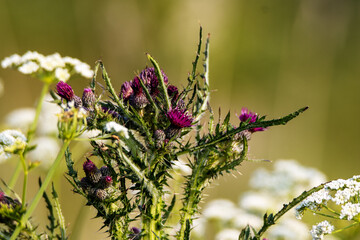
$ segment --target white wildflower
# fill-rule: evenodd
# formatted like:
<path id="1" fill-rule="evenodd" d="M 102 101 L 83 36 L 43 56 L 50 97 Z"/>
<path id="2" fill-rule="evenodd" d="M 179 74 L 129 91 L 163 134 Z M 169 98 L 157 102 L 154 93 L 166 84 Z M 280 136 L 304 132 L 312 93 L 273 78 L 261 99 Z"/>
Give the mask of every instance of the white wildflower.
<path id="1" fill-rule="evenodd" d="M 360 175 L 355 175 L 351 178 L 354 180 L 356 180 L 360 179 Z"/>
<path id="2" fill-rule="evenodd" d="M 54 53 L 54 54 L 46 56 L 46 57 L 40 59 L 40 66 L 44 69 L 48 71 L 52 71 L 57 68 L 60 68 L 65 67 L 65 63 L 61 57 L 59 53 Z"/>
<path id="3" fill-rule="evenodd" d="M 295 215 L 297 219 L 301 219 L 303 214 L 306 209 L 309 209 L 314 211 L 322 207 L 322 204 L 325 204 L 332 198 L 327 189 L 322 189 L 317 192 L 315 192 L 313 193 L 304 200 L 296 207 L 296 211 Z"/>
<path id="4" fill-rule="evenodd" d="M 59 106 L 51 102 L 52 98 L 50 94 L 47 94 L 44 99 L 44 100 L 41 112 L 39 117 L 39 121 L 37 129 L 37 133 L 40 135 L 44 135 L 55 134 L 58 132 L 57 123 L 58 119 L 57 115 L 60 111 L 60 110 Z"/>
<path id="5" fill-rule="evenodd" d="M 55 71 L 55 77 L 59 80 L 65 82 L 69 79 L 71 75 L 70 74 L 68 70 L 64 68 L 56 68 Z"/>
<path id="6" fill-rule="evenodd" d="M 240 233 L 240 231 L 236 229 L 224 229 L 216 235 L 215 240 L 238 240 Z"/>
<path id="7" fill-rule="evenodd" d="M 39 69 L 39 65 L 36 63 L 32 61 L 28 61 L 18 68 L 19 71 L 24 74 L 31 74 L 35 72 Z"/>
<path id="8" fill-rule="evenodd" d="M 122 134 L 125 138 L 129 138 L 129 136 L 128 129 L 125 127 L 113 121 L 106 123 L 106 124 L 104 128 L 105 131 L 109 133 L 118 133 Z"/>
<path id="9" fill-rule="evenodd" d="M 22 131 L 26 132 L 31 124 L 34 120 L 36 112 L 34 108 L 21 108 L 13 111 L 6 115 L 5 120 L 5 124 L 9 126 L 10 127 L 17 127 L 21 129 Z"/>
<path id="10" fill-rule="evenodd" d="M 233 219 L 238 213 L 239 212 L 234 203 L 226 199 L 217 199 L 208 203 L 203 212 L 203 216 L 208 219 L 216 219 L 226 221 Z"/>
<path id="11" fill-rule="evenodd" d="M 305 224 L 298 220 L 288 217 L 283 218 L 285 219 L 281 219 L 281 221 L 269 229 L 268 234 L 267 234 L 269 239 L 283 239 L 300 240 L 304 240 L 309 238 L 308 232 L 308 228 Z"/>
<path id="12" fill-rule="evenodd" d="M 318 185 L 325 181 L 326 181 L 325 175 L 315 169 L 311 168 L 307 168 L 302 166 L 294 160 L 277 160 L 274 166 L 274 170 L 270 172 L 265 169 L 259 169 L 255 171 L 251 178 L 250 183 L 250 187 L 263 191 L 267 191 L 273 195 L 278 197 L 280 196 L 285 197 L 292 198 L 298 195 L 305 190 Z"/>
<path id="13" fill-rule="evenodd" d="M 21 58 L 21 62 L 19 64 L 22 62 L 22 63 L 33 60 L 40 62 L 44 57 L 43 55 L 38 53 L 39 52 L 33 51 L 29 51 L 25 53 Z"/>
<path id="14" fill-rule="evenodd" d="M 37 161 L 41 162 L 40 167 L 47 169 L 51 166 L 56 157 L 58 152 L 59 152 L 60 148 L 58 141 L 54 138 L 50 137 L 40 137 L 33 140 L 32 144 L 36 145 L 36 148 L 28 153 L 28 156 L 31 161 Z"/>
<path id="15" fill-rule="evenodd" d="M 336 190 L 344 187 L 346 182 L 346 180 L 342 179 L 336 179 L 338 180 L 334 180 L 330 182 L 325 185 L 325 188 L 330 188 L 328 189 Z"/>
<path id="16" fill-rule="evenodd" d="M 67 64 L 74 66 L 79 65 L 77 64 L 81 64 L 81 61 L 78 59 L 66 56 L 67 57 L 63 57 L 63 61 Z"/>
<path id="17" fill-rule="evenodd" d="M 0 147 L 1 145 L 0 152 L 0 159 L 3 160 L 8 158 L 12 155 L 10 154 L 16 152 L 14 151 L 20 150 L 25 148 L 27 139 L 26 138 L 20 131 L 16 130 L 8 129 L 10 130 L 5 130 L 1 132 L 0 133 Z"/>
<path id="18" fill-rule="evenodd" d="M 80 63 L 76 65 L 75 66 L 75 71 L 81 75 L 86 78 L 92 78 L 94 73 L 90 68 L 90 66 L 88 64 L 84 63 Z"/>
<path id="19" fill-rule="evenodd" d="M 349 200 L 351 196 L 355 195 L 350 189 L 346 188 L 343 190 L 338 190 L 335 194 L 335 196 L 331 199 L 338 205 L 339 205 L 343 204 Z"/>
<path id="20" fill-rule="evenodd" d="M 263 221 L 262 218 L 256 215 L 239 210 L 239 211 L 233 220 L 234 227 L 241 229 L 249 225 L 257 229 L 258 228 L 259 228 L 263 225 Z"/>
<path id="21" fill-rule="evenodd" d="M 22 58 L 18 54 L 14 54 L 10 56 L 5 58 L 1 63 L 2 68 L 6 68 L 11 67 L 14 65 L 16 66 L 20 64 L 22 62 Z"/>
<path id="22" fill-rule="evenodd" d="M 359 215 L 360 211 L 360 203 L 352 204 L 354 203 L 347 203 L 343 206 L 342 207 L 340 215 L 340 218 L 343 219 L 344 219 L 346 216 L 347 220 L 351 220 L 355 217 Z"/>
<path id="23" fill-rule="evenodd" d="M 240 197 L 239 201 L 239 205 L 241 208 L 246 210 L 250 212 L 262 213 L 271 210 L 275 210 L 276 206 L 277 208 L 277 203 L 275 199 L 269 194 L 265 192 L 256 192 L 252 191 L 251 193 L 250 191 L 245 193 Z"/>
<path id="24" fill-rule="evenodd" d="M 327 220 L 321 222 L 316 225 L 313 225 L 312 230 L 311 228 L 310 234 L 312 235 L 313 239 L 314 240 L 319 240 L 323 239 L 324 235 L 329 234 L 331 234 L 334 229 L 334 226 L 329 223 L 330 222 L 326 221 Z"/>

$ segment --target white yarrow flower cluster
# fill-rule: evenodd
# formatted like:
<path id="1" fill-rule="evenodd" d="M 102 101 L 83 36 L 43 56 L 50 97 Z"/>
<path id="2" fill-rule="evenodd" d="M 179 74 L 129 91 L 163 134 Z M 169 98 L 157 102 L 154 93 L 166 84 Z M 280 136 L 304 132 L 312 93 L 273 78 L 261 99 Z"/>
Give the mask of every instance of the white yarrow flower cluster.
<path id="1" fill-rule="evenodd" d="M 313 238 L 313 240 L 319 240 L 323 239 L 324 235 L 329 234 L 331 234 L 334 229 L 334 226 L 329 223 L 330 222 L 326 221 L 327 220 L 321 222 L 316 225 L 313 226 L 310 232 Z"/>
<path id="2" fill-rule="evenodd" d="M 48 72 L 53 73 L 54 78 L 60 81 L 66 81 L 70 78 L 72 74 L 79 74 L 86 78 L 91 78 L 94 73 L 88 64 L 84 63 L 77 59 L 69 57 L 61 57 L 60 53 L 55 53 L 51 55 L 45 56 L 41 54 L 34 51 L 29 51 L 22 56 L 16 54 L 12 55 L 6 58 L 0 63 L 3 68 L 10 68 L 10 67 L 18 69 L 21 73 L 26 74 L 38 74 L 38 77 L 41 78 L 43 72 Z"/>
<path id="3" fill-rule="evenodd" d="M 349 202 L 342 206 L 342 207 L 340 215 L 341 220 L 342 219 L 346 218 L 348 220 L 353 220 L 354 218 L 355 217 L 359 215 L 360 211 L 360 203 L 358 203 L 354 204 Z"/>
<path id="4" fill-rule="evenodd" d="M 112 133 L 119 133 L 125 137 L 125 138 L 129 138 L 129 136 L 128 129 L 125 127 L 113 121 L 106 123 L 105 127 L 104 128 L 105 132 Z"/>
<path id="5" fill-rule="evenodd" d="M 11 154 L 17 152 L 15 151 L 23 149 L 26 147 L 26 143 L 27 139 L 24 134 L 17 130 L 9 129 L 10 130 L 5 130 L 1 132 L 0 133 L 0 162 L 7 159 L 12 156 L 11 155 Z"/>

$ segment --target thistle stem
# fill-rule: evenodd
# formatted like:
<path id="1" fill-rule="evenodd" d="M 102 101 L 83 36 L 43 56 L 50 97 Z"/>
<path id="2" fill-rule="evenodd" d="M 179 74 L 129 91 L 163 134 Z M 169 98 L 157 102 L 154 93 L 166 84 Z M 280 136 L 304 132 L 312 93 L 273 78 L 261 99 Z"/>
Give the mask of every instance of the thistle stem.
<path id="1" fill-rule="evenodd" d="M 40 200 L 43 195 L 44 192 L 51 181 L 56 170 L 57 170 L 62 158 L 64 155 L 65 151 L 69 145 L 71 141 L 72 140 L 66 139 L 65 139 L 61 148 L 54 162 L 48 172 L 46 177 L 45 178 L 43 183 L 38 191 L 35 196 L 29 207 L 25 213 L 22 217 L 18 225 L 12 235 L 10 239 L 11 240 L 15 240 L 24 226 L 24 225 L 28 220 L 30 216 L 31 216 Z"/>

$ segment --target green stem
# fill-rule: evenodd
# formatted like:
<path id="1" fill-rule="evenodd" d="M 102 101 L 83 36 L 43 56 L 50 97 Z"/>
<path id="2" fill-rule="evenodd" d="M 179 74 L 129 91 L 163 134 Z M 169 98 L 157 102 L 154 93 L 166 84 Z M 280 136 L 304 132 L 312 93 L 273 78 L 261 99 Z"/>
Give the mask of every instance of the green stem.
<path id="1" fill-rule="evenodd" d="M 187 187 L 190 188 L 189 191 L 189 196 L 185 198 L 185 201 L 184 206 L 182 212 L 184 213 L 181 215 L 180 222 L 181 226 L 180 231 L 177 237 L 178 240 L 183 240 L 185 236 L 185 231 L 189 221 L 190 225 L 191 223 L 191 219 L 193 215 L 194 211 L 194 205 L 195 201 L 200 201 L 200 196 L 202 187 L 204 183 L 199 181 L 199 178 L 202 172 L 201 170 L 204 168 L 204 161 L 206 161 L 205 157 L 202 159 L 196 164 L 196 168 L 193 171 L 193 173 L 191 179 L 191 183 L 189 183 Z"/>
<path id="2" fill-rule="evenodd" d="M 24 207 L 26 203 L 26 194 L 27 186 L 28 174 L 28 170 L 24 156 L 24 152 L 23 151 L 18 155 L 20 156 L 20 160 L 23 168 L 24 174 L 23 186 L 22 201 L 22 206 Z"/>
<path id="3" fill-rule="evenodd" d="M 331 234 L 337 233 L 343 231 L 356 225 L 360 223 L 358 222 L 353 222 L 353 223 L 343 228 L 333 231 Z"/>
<path id="4" fill-rule="evenodd" d="M 200 108 L 197 112 L 197 114 L 194 119 L 193 122 L 196 122 L 200 120 L 202 116 L 206 109 L 207 109 L 210 97 L 209 80 L 209 43 L 210 35 L 208 35 L 205 47 L 204 56 L 205 56 L 204 67 L 204 77 L 203 75 L 204 81 L 204 96 L 202 96 L 202 99 L 204 99 Z"/>
<path id="5" fill-rule="evenodd" d="M 139 181 L 144 183 L 145 186 L 149 193 L 153 196 L 160 196 L 158 189 L 155 186 L 143 173 L 136 165 L 135 163 L 119 150 L 118 149 L 118 154 L 122 160 L 124 160 L 126 163 L 136 175 L 139 179 Z"/>
<path id="6" fill-rule="evenodd" d="M 191 75 L 188 78 L 188 84 L 185 89 L 184 89 L 180 95 L 179 99 L 180 99 L 184 100 L 187 94 L 191 89 L 196 78 L 196 70 L 198 62 L 200 56 L 202 41 L 202 28 L 200 25 L 199 35 L 199 39 L 198 46 L 196 54 L 195 59 L 192 64 L 193 66 Z"/>
<path id="7" fill-rule="evenodd" d="M 45 82 L 42 89 L 37 105 L 36 110 L 35 118 L 30 127 L 28 131 L 27 137 L 27 141 L 29 144 L 31 140 L 35 133 L 37 127 L 40 114 L 44 100 L 45 97 L 49 89 L 50 83 L 51 82 Z"/>
<path id="8" fill-rule="evenodd" d="M 223 135 L 208 142 L 194 147 L 177 152 L 176 155 L 179 156 L 184 154 L 193 152 L 198 150 L 203 149 L 221 142 L 225 141 L 229 139 L 237 133 L 238 133 L 244 130 L 261 127 L 265 128 L 267 127 L 279 125 L 284 125 L 288 122 L 296 117 L 301 113 L 308 109 L 308 107 L 304 107 L 282 118 L 266 121 L 251 123 L 241 127 L 239 127 L 233 130 L 228 132 Z"/>
<path id="9" fill-rule="evenodd" d="M 104 66 L 102 62 L 100 61 L 99 63 L 102 70 L 102 76 L 107 86 L 108 91 L 110 92 L 115 101 L 124 113 L 125 115 L 126 113 L 127 117 L 130 117 L 128 111 L 126 110 L 124 105 L 122 101 L 120 101 L 120 99 L 116 93 L 111 83 L 111 81 Z"/>
<path id="10" fill-rule="evenodd" d="M 160 197 L 156 196 L 153 196 L 152 201 L 152 203 L 150 209 L 150 218 L 148 215 L 146 221 L 144 221 L 145 226 L 143 227 L 147 230 L 148 234 L 144 235 L 144 240 L 158 240 L 161 235 L 159 227 L 157 227 L 161 225 L 161 205 L 162 201 Z"/>
<path id="11" fill-rule="evenodd" d="M 9 194 L 11 190 L 13 190 L 15 186 L 21 170 L 22 164 L 21 165 L 21 161 L 20 159 L 17 163 L 16 167 L 12 176 L 9 182 L 8 187 L 7 189 L 6 187 L 5 193 L 8 195 Z"/>
<path id="12" fill-rule="evenodd" d="M 161 70 L 157 62 L 152 58 L 150 54 L 147 54 L 147 56 L 150 61 L 153 65 L 155 69 L 158 76 L 159 81 L 159 85 L 163 95 L 164 95 L 166 107 L 167 112 L 170 108 L 171 110 L 171 102 L 168 95 L 167 88 L 165 84 L 163 74 L 162 76 Z"/>
<path id="13" fill-rule="evenodd" d="M 9 239 L 11 240 L 15 240 L 20 233 L 21 230 L 34 211 L 49 183 L 50 183 L 55 172 L 57 170 L 62 158 L 64 155 L 65 151 L 69 145 L 71 141 L 72 140 L 65 139 L 63 145 L 58 154 L 54 162 L 48 172 L 46 177 L 45 177 L 44 181 L 39 190 L 36 194 L 28 209 L 22 217 L 18 225 L 13 233 L 11 238 Z"/>
<path id="14" fill-rule="evenodd" d="M 324 188 L 324 186 L 328 183 L 324 183 L 320 185 L 311 189 L 308 191 L 304 191 L 301 195 L 296 198 L 292 199 L 294 200 L 288 204 L 284 204 L 283 208 L 277 213 L 274 215 L 273 219 L 274 220 L 270 222 L 266 221 L 268 219 L 264 219 L 264 224 L 257 234 L 257 238 L 260 239 L 260 238 L 266 231 L 269 227 L 275 224 L 277 220 L 294 207 L 313 193 L 318 191 Z"/>

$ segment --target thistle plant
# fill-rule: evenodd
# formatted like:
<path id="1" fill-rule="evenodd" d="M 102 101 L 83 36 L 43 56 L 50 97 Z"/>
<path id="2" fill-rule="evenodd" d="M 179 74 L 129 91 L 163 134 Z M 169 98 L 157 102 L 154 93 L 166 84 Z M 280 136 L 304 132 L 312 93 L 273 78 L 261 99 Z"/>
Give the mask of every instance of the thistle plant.
<path id="1" fill-rule="evenodd" d="M 45 191 L 64 155 L 67 168 L 66 177 L 72 187 L 74 192 L 84 197 L 89 205 L 97 210 L 96 217 L 103 219 L 103 227 L 112 239 L 190 239 L 190 233 L 193 228 L 193 222 L 200 213 L 199 204 L 203 198 L 203 192 L 214 180 L 223 175 L 237 170 L 243 161 L 248 159 L 248 144 L 254 134 L 278 125 L 284 125 L 307 109 L 307 106 L 278 119 L 267 120 L 262 116 L 245 108 L 240 109 L 239 120 L 235 123 L 230 122 L 230 113 L 216 121 L 210 102 L 209 59 L 209 35 L 203 47 L 202 28 L 200 30 L 198 47 L 192 69 L 187 78 L 187 85 L 182 89 L 176 86 L 161 68 L 158 63 L 150 54 L 146 55 L 151 65 L 136 74 L 132 80 L 123 83 L 120 89 L 115 89 L 102 61 L 97 62 L 93 72 L 86 64 L 75 59 L 54 54 L 46 57 L 35 52 L 29 52 L 23 56 L 15 55 L 6 58 L 2 63 L 2 67 L 11 67 L 42 80 L 45 84 L 40 99 L 41 101 L 49 89 L 54 103 L 59 106 L 58 123 L 58 137 L 63 143 L 39 190 L 29 205 L 25 204 L 26 183 L 19 212 L 17 204 L 1 204 L 0 209 L 10 209 L 18 214 L 11 223 L 6 221 L 9 231 L 2 231 L 4 238 L 15 239 L 19 236 L 26 238 L 29 231 L 34 239 L 44 235 L 54 238 L 66 239 L 65 227 L 55 191 L 53 189 L 53 201 L 58 214 L 57 221 L 54 220 L 53 208 Z M 50 211 L 48 233 L 37 234 L 29 219 L 43 195 Z M 75 169 L 73 156 L 75 148 L 69 144 L 78 141 L 89 141 L 92 147 L 82 160 L 82 169 Z M 92 78 L 82 93 L 76 93 L 67 81 L 71 77 L 79 75 Z M 33 124 L 29 128 L 23 153 L 32 152 L 31 141 L 34 135 L 41 107 L 39 103 Z M 276 221 L 277 215 L 266 215 L 264 225 L 252 239 L 260 239 L 264 231 Z M 190 170 L 180 176 L 182 184 L 178 187 L 171 188 L 172 180 L 179 178 L 178 167 L 184 164 Z M 249 226 L 241 235 L 240 239 L 249 239 L 252 230 Z M 84 137 L 88 132 L 97 132 L 96 136 L 88 138 Z M 201 58 L 203 62 L 203 69 L 197 69 Z M 317 189 L 302 195 L 301 200 Z M 29 166 L 25 164 L 23 172 L 29 171 Z M 179 222 L 178 228 L 174 230 L 174 222 Z"/>
<path id="2" fill-rule="evenodd" d="M 74 102 L 75 109 L 87 111 L 86 130 L 98 130 L 99 134 L 90 140 L 92 149 L 84 160 L 82 170 L 75 170 L 70 148 L 65 154 L 68 170 L 67 177 L 76 192 L 86 198 L 87 204 L 97 209 L 97 217 L 103 218 L 103 225 L 107 230 L 112 239 L 189 239 L 193 220 L 199 212 L 199 205 L 204 190 L 213 180 L 222 175 L 235 170 L 247 158 L 248 144 L 252 134 L 276 125 L 283 125 L 307 109 L 303 108 L 282 118 L 266 121 L 265 118 L 244 108 L 241 112 L 238 123 L 234 126 L 230 122 L 230 112 L 226 117 L 215 124 L 213 112 L 209 104 L 210 91 L 209 80 L 209 36 L 206 40 L 203 57 L 205 69 L 199 75 L 197 67 L 201 55 L 202 43 L 202 31 L 192 70 L 188 77 L 188 83 L 183 90 L 174 85 L 151 55 L 146 55 L 153 67 L 147 67 L 136 75 L 131 81 L 124 82 L 118 92 L 114 88 L 102 61 L 97 62 L 94 78 L 85 89 L 82 101 L 78 103 L 70 84 L 59 82 L 56 87 L 56 92 L 60 99 L 59 104 L 68 104 Z M 191 169 L 191 173 L 183 176 L 184 182 L 181 190 L 177 192 L 168 187 L 174 176 L 173 169 L 180 159 L 186 159 L 186 165 Z M 171 235 L 172 225 L 170 217 L 181 223 L 175 234 Z M 97 72 L 100 71 L 105 84 L 98 83 Z M 202 119 L 206 112 L 209 118 L 206 129 Z M 97 95 L 104 90 L 108 93 Z M 105 85 L 100 91 L 96 88 Z M 103 99 L 107 95 L 110 99 Z"/>

